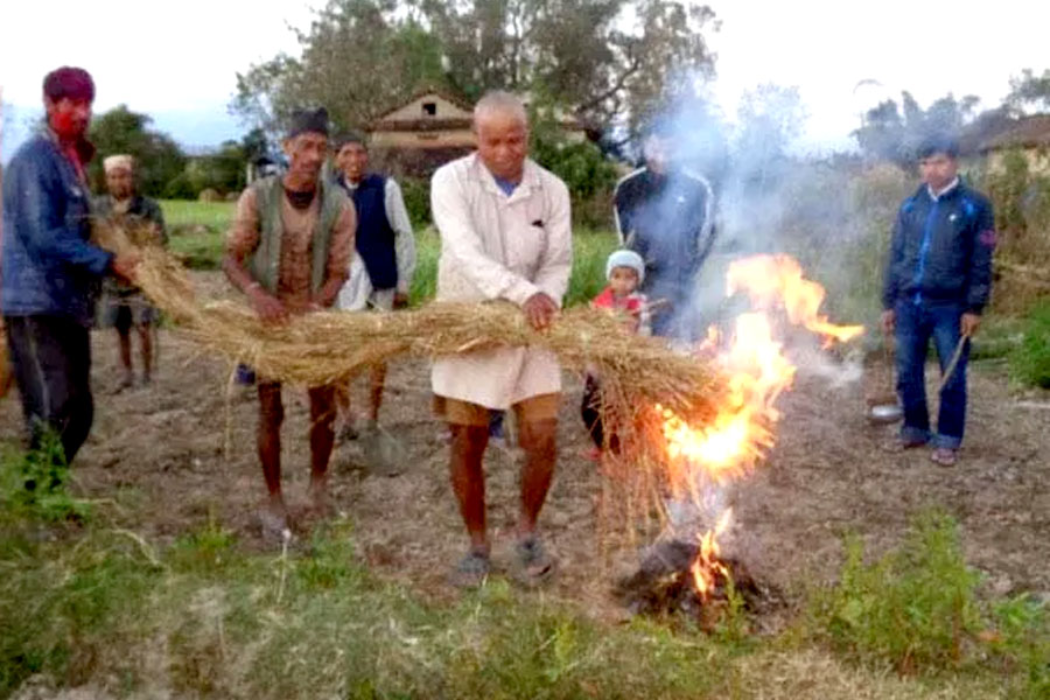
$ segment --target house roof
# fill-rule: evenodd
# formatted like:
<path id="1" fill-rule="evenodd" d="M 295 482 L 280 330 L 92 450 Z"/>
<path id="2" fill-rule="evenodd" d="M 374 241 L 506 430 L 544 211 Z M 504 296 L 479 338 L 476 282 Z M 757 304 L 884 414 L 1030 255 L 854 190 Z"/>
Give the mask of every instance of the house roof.
<path id="1" fill-rule="evenodd" d="M 434 95 L 443 99 L 468 112 L 473 112 L 473 105 L 464 98 L 455 95 L 441 89 L 430 87 L 418 91 L 409 98 L 401 101 L 396 105 L 386 111 L 373 120 L 376 123 L 380 122 L 415 101 L 430 95 Z"/>
<path id="2" fill-rule="evenodd" d="M 1021 119 L 1016 125 L 992 137 L 981 144 L 980 149 L 983 152 L 1008 148 L 1050 147 L 1050 115 L 1036 115 Z"/>

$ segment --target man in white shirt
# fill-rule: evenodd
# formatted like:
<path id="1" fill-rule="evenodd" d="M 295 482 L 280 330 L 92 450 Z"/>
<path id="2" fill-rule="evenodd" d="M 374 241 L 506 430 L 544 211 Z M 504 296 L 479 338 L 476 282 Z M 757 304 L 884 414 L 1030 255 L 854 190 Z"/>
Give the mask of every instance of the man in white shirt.
<path id="1" fill-rule="evenodd" d="M 352 258 L 348 278 L 337 299 L 337 308 L 352 311 L 388 311 L 406 306 L 416 263 L 415 238 L 400 187 L 394 179 L 368 171 L 369 155 L 363 135 L 351 134 L 343 138 L 336 151 L 337 181 L 353 199 L 358 219 L 355 254 Z M 386 372 L 386 364 L 377 364 L 372 367 L 368 430 L 375 430 L 382 401 Z M 350 414 L 349 383 L 337 388 L 337 398 L 343 423 L 340 439 L 354 439 L 356 435 Z"/>
<path id="2" fill-rule="evenodd" d="M 545 330 L 555 319 L 568 284 L 573 259 L 569 192 L 563 182 L 528 158 L 528 120 L 523 104 L 509 93 L 495 92 L 482 97 L 474 109 L 474 126 L 478 143 L 477 152 L 441 167 L 433 177 L 431 191 L 432 216 L 441 236 L 442 249 L 438 267 L 437 301 L 478 302 L 502 300 L 518 305 L 534 329 Z M 519 423 L 519 444 L 526 455 L 521 477 L 521 504 L 516 551 L 518 578 L 527 583 L 539 583 L 553 572 L 554 562 L 536 535 L 537 520 L 552 480 L 556 456 L 555 436 L 562 377 L 556 356 L 545 349 L 515 346 L 436 359 L 431 377 L 437 413 L 449 423 L 452 436 L 450 467 L 452 484 L 470 537 L 471 549 L 453 572 L 453 582 L 462 586 L 478 585 L 490 571 L 489 544 L 486 533 L 483 458 L 489 438 L 490 411 L 514 408 Z"/>

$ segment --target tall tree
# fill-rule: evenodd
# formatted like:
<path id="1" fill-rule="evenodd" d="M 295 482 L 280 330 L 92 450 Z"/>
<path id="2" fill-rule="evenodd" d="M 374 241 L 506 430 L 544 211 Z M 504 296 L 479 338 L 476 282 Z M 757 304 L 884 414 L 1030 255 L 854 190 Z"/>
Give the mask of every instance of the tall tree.
<path id="1" fill-rule="evenodd" d="M 302 107 L 320 105 L 327 107 L 334 123 L 340 128 L 363 127 L 383 111 L 425 84 L 442 84 L 444 80 L 440 47 L 436 39 L 411 18 L 399 20 L 394 16 L 399 8 L 397 0 L 331 0 L 324 10 L 320 11 L 308 31 L 296 31 L 302 51 L 300 56 L 279 55 L 237 76 L 237 93 L 230 108 L 250 122 L 277 136 L 292 111 Z"/>
<path id="2" fill-rule="evenodd" d="M 911 167 L 914 163 L 916 151 L 922 140 L 934 133 L 947 134 L 957 137 L 961 136 L 965 127 L 973 122 L 976 117 L 976 108 L 980 101 L 978 97 L 970 95 L 957 100 L 951 93 L 934 101 L 924 110 L 909 92 L 904 90 L 900 107 L 895 100 L 886 100 L 864 114 L 861 127 L 854 131 L 853 135 L 864 154 L 870 158 L 895 162 L 905 167 Z"/>
<path id="3" fill-rule="evenodd" d="M 100 192 L 104 187 L 104 179 L 102 171 L 102 159 L 106 156 L 116 154 L 131 154 L 137 162 L 136 173 L 139 190 L 148 196 L 161 196 L 166 185 L 180 175 L 186 165 L 186 157 L 176 142 L 168 135 L 149 128 L 153 120 L 147 115 L 131 111 L 127 106 L 122 104 L 94 119 L 90 128 L 90 138 L 97 148 L 100 157 L 90 165 L 89 174 L 96 189 Z"/>
<path id="4" fill-rule="evenodd" d="M 684 0 L 369 0 L 330 0 L 308 31 L 300 33 L 301 57 L 279 56 L 238 76 L 238 93 L 232 108 L 249 119 L 273 130 L 294 106 L 306 103 L 326 104 L 340 126 L 362 126 L 424 85 L 446 85 L 473 99 L 488 89 L 501 88 L 531 94 L 537 100 L 552 101 L 599 128 L 634 127 L 660 109 L 665 99 L 712 75 L 714 59 L 703 36 L 715 19 L 710 8 Z"/>

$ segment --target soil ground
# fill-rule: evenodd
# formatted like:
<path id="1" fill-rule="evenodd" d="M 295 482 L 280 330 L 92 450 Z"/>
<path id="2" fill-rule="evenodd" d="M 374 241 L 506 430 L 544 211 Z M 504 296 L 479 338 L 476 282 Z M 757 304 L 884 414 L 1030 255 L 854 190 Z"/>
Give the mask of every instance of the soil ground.
<path id="1" fill-rule="evenodd" d="M 777 442 L 766 462 L 733 493 L 739 547 L 756 577 L 787 590 L 806 580 L 833 578 L 840 563 L 842 534 L 854 530 L 877 552 L 899 543 L 913 514 L 927 506 L 939 506 L 958 518 L 968 561 L 986 574 L 989 590 L 999 595 L 1027 591 L 1046 596 L 1050 588 L 1050 407 L 1047 394 L 1023 395 L 1010 391 L 1002 364 L 987 362 L 971 365 L 969 433 L 957 467 L 947 469 L 930 462 L 928 451 L 888 452 L 896 427 L 872 427 L 865 419 L 864 387 L 881 381 L 878 376 L 839 388 L 803 375 L 783 398 Z M 74 465 L 76 486 L 123 526 L 162 542 L 214 522 L 235 532 L 245 548 L 267 549 L 254 515 L 264 491 L 254 447 L 257 404 L 254 388 L 231 385 L 231 367 L 225 359 L 204 355 L 175 332 L 160 331 L 160 365 L 152 385 L 113 394 L 119 376 L 114 332 L 96 331 L 93 338 L 96 415 L 93 433 Z M 445 431 L 431 416 L 427 363 L 405 362 L 391 366 L 381 423 L 406 446 L 410 456 L 401 476 L 373 476 L 364 469 L 360 446 L 352 441 L 338 447 L 332 462 L 332 501 L 336 509 L 352 519 L 361 553 L 379 576 L 402 583 L 427 598 L 445 599 L 457 595 L 446 584 L 447 571 L 465 549 L 465 538 L 447 478 Z M 562 566 L 547 594 L 574 601 L 595 616 L 613 620 L 624 614 L 609 594 L 612 579 L 638 562 L 638 550 L 621 546 L 611 557 L 600 554 L 615 537 L 600 526 L 596 504 L 601 485 L 595 465 L 582 457 L 589 444 L 578 415 L 582 382 L 566 374 L 557 476 L 541 524 Z M 309 459 L 307 438 L 308 410 L 305 391 L 286 387 L 283 453 L 286 496 L 292 505 L 302 543 L 312 523 L 304 512 Z M 487 456 L 489 513 L 497 564 L 509 562 L 515 516 L 518 454 L 492 446 Z M 22 423 L 16 391 L 0 403 L 0 441 L 18 441 Z M 206 292 L 220 293 L 223 284 L 215 273 L 201 273 L 197 279 Z M 359 381 L 353 396 L 361 408 L 366 389 Z M 931 393 L 937 373 L 929 367 Z"/>

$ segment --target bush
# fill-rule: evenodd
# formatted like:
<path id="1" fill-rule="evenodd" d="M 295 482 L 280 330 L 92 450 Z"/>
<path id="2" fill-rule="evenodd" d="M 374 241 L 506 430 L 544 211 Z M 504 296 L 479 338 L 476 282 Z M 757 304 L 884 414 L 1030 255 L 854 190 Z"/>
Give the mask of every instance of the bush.
<path id="1" fill-rule="evenodd" d="M 1008 356 L 1011 373 L 1016 380 L 1026 385 L 1050 389 L 1050 301 L 1044 301 L 1031 311 L 1026 320 L 1022 343 Z"/>
<path id="2" fill-rule="evenodd" d="M 963 641 L 979 630 L 980 622 L 976 593 L 979 576 L 965 564 L 955 522 L 945 515 L 930 513 L 919 518 L 903 547 L 870 564 L 865 564 L 863 544 L 855 537 L 847 538 L 846 559 L 838 585 L 826 595 L 817 598 L 817 614 L 823 633 L 835 648 L 855 656 L 876 656 L 892 662 L 901 673 L 912 673 L 929 668 L 948 668 L 959 665 Z"/>
<path id="3" fill-rule="evenodd" d="M 419 229 L 428 226 L 432 220 L 430 206 L 430 196 L 429 183 L 426 179 L 410 178 L 406 177 L 398 182 L 401 187 L 406 208 L 410 219 L 414 228 Z"/>

